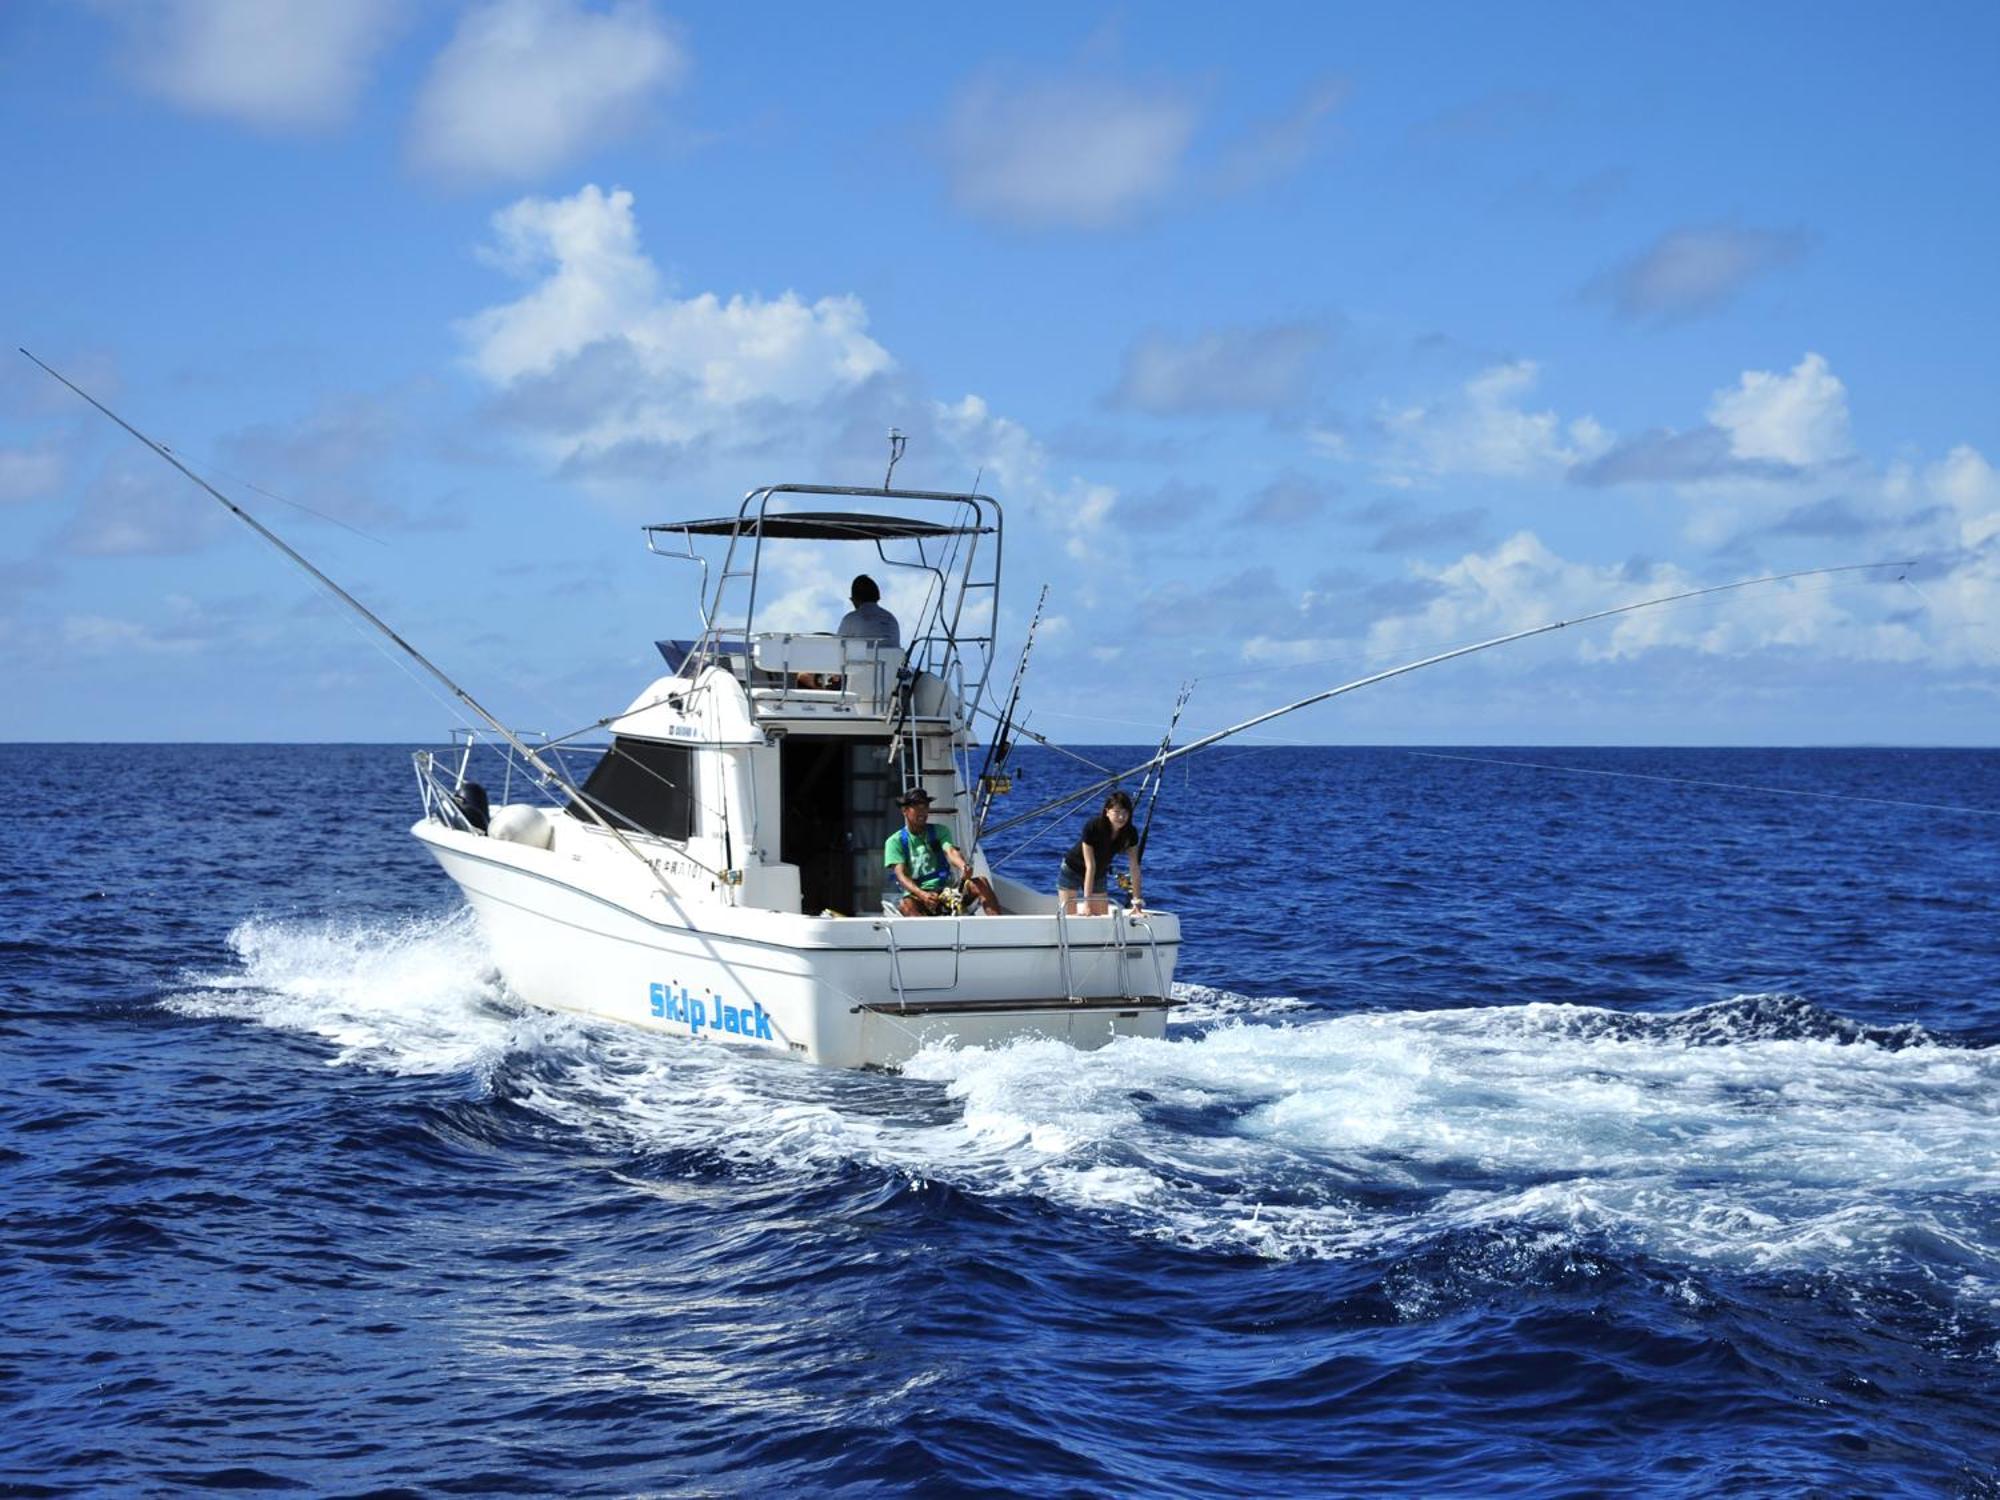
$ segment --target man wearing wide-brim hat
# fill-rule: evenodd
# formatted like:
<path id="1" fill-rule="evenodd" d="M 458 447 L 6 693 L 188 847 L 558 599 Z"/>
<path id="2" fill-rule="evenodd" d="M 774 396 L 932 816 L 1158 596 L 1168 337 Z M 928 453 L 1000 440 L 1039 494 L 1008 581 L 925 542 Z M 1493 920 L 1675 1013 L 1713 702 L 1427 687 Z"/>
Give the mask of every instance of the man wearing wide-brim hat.
<path id="1" fill-rule="evenodd" d="M 885 844 L 885 866 L 893 883 L 888 893 L 893 900 L 900 892 L 899 912 L 906 916 L 940 915 L 952 909 L 946 892 L 957 884 L 968 902 L 975 901 L 989 914 L 1002 915 L 1002 909 L 988 881 L 972 873 L 968 860 L 957 846 L 948 825 L 929 822 L 931 795 L 919 786 L 906 792 L 899 800 L 904 826 L 890 835 Z"/>

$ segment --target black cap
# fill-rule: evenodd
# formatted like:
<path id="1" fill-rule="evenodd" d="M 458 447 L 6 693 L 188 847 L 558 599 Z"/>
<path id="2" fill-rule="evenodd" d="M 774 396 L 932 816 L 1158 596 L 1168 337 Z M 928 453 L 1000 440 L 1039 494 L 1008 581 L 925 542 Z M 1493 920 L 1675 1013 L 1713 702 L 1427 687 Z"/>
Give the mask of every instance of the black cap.
<path id="1" fill-rule="evenodd" d="M 928 805 L 935 799 L 922 787 L 915 787 L 905 792 L 898 801 L 898 807 L 906 807 L 920 803 Z"/>
<path id="2" fill-rule="evenodd" d="M 878 603 L 881 597 L 879 587 L 869 575 L 864 574 L 854 577 L 850 589 L 850 601 L 856 604 Z"/>

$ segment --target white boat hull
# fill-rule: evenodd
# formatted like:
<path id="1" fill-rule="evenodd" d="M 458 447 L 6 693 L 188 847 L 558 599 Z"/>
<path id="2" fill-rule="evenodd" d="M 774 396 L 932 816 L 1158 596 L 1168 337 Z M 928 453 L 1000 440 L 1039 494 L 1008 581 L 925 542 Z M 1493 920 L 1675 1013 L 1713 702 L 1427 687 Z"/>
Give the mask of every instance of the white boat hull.
<path id="1" fill-rule="evenodd" d="M 635 897 L 627 872 L 422 821 L 413 829 L 468 898 L 506 983 L 528 1003 L 708 1041 L 767 1050 L 840 1067 L 896 1067 L 930 1043 L 977 1047 L 1037 1035 L 1092 1049 L 1121 1036 L 1162 1036 L 1180 938 L 1178 920 L 1170 913 L 1092 917 L 820 918 L 674 898 L 655 886 Z"/>

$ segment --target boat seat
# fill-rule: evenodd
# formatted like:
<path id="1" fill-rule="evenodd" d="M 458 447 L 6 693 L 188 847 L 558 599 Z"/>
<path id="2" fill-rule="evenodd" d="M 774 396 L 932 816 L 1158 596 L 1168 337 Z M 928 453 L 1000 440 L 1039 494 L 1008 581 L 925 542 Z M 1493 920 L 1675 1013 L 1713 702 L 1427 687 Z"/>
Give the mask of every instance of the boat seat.
<path id="1" fill-rule="evenodd" d="M 892 672 L 902 665 L 902 648 L 867 638 L 844 637 L 827 633 L 775 633 L 756 637 L 752 651 L 753 664 L 761 670 L 784 673 L 811 672 L 837 673 L 880 665 Z"/>
<path id="2" fill-rule="evenodd" d="M 796 696 L 808 701 L 847 701 L 863 708 L 881 708 L 892 700 L 897 678 L 906 658 L 902 648 L 873 640 L 820 633 L 810 634 L 778 633 L 758 636 L 752 643 L 752 665 L 776 678 L 776 685 L 753 688 L 754 698 L 767 702 Z M 802 676 L 825 682 L 828 686 L 802 687 Z"/>

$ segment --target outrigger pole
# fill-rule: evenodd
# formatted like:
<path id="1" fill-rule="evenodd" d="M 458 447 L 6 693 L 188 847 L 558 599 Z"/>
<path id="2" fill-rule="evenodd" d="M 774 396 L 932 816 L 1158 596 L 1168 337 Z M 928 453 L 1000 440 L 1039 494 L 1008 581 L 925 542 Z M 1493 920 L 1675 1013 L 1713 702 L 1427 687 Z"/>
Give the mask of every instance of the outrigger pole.
<path id="1" fill-rule="evenodd" d="M 390 626 L 284 540 L 188 466 L 166 445 L 155 441 L 21 346 L 18 351 L 196 484 L 369 623 L 506 741 L 528 764 L 564 791 L 636 859 L 653 869 L 651 862 L 608 820 L 566 774 L 542 758 L 517 735 Z"/>
<path id="2" fill-rule="evenodd" d="M 1441 663 L 1556 630 L 1681 601 L 1776 582 L 1850 572 L 1913 567 L 1912 561 L 1890 561 L 1804 570 L 1764 576 L 1675 593 L 1541 625 L 1491 638 L 1406 663 L 1314 694 L 1260 714 L 1169 751 L 1163 749 L 1147 761 L 1124 771 L 1101 779 L 982 831 L 989 837 L 1098 792 L 1135 775 L 1155 773 L 1165 765 L 1272 720 L 1359 689 Z"/>

